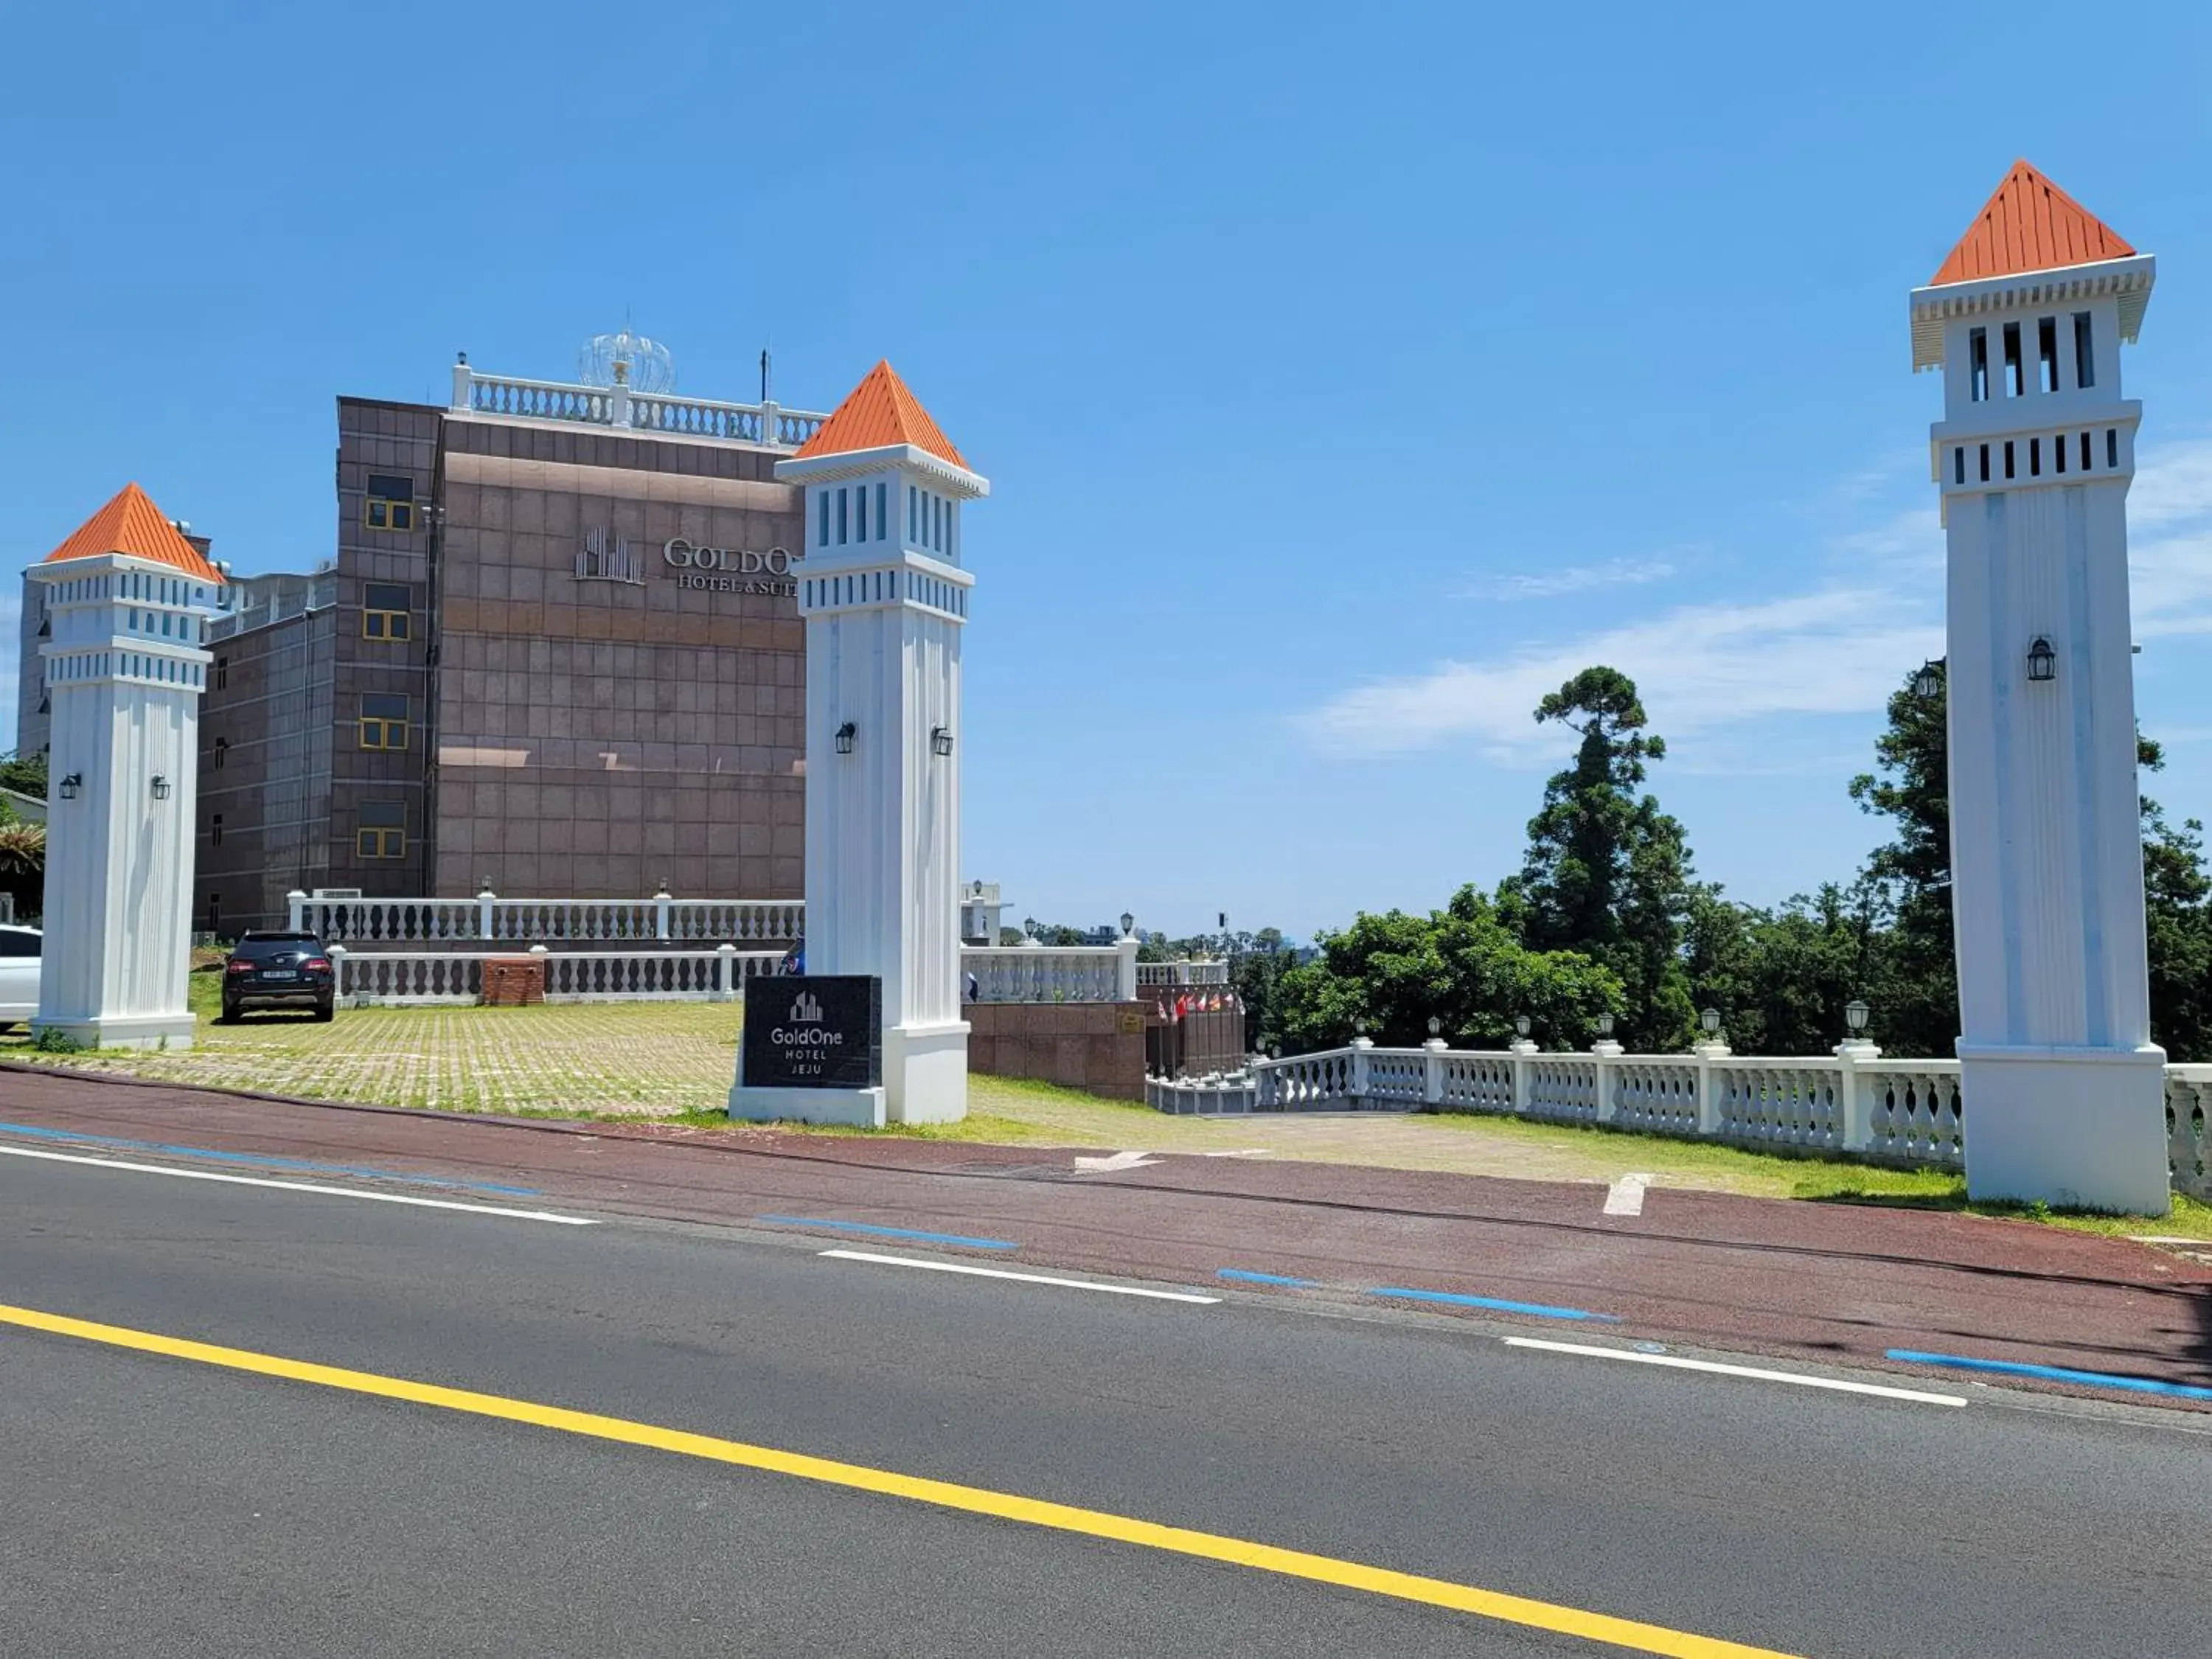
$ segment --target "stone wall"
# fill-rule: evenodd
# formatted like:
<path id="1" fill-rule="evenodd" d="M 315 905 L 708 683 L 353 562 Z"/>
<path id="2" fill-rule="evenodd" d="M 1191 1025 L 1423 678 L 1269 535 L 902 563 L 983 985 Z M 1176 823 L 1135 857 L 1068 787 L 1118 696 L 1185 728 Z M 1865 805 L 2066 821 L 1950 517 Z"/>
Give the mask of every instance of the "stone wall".
<path id="1" fill-rule="evenodd" d="M 1141 1100 L 1144 1097 L 1146 1049 L 1144 1007 L 1136 1002 L 970 1004 L 963 1010 L 972 1028 L 969 1046 L 969 1067 L 975 1073 L 1046 1081 L 1115 1098 Z"/>

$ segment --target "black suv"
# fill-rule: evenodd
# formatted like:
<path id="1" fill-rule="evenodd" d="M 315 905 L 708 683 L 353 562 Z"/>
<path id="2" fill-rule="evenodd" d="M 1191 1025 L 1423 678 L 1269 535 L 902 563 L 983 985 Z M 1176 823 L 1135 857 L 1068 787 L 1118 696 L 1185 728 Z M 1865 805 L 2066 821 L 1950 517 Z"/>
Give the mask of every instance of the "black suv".
<path id="1" fill-rule="evenodd" d="M 222 989 L 222 1022 L 234 1022 L 248 1008 L 311 1007 L 317 1021 L 331 1020 L 334 1009 L 334 972 L 327 951 L 318 936 L 307 932 L 246 932 L 226 963 Z"/>

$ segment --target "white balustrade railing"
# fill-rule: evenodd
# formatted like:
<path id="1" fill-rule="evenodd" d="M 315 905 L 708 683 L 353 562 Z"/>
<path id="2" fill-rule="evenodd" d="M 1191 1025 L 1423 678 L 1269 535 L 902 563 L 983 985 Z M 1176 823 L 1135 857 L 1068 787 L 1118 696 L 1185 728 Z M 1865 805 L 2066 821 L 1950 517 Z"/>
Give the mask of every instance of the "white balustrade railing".
<path id="1" fill-rule="evenodd" d="M 401 943 L 454 941 L 569 942 L 678 941 L 788 945 L 804 934 L 804 901 L 678 900 L 662 893 L 646 899 L 600 901 L 501 898 L 487 891 L 471 898 L 318 898 L 296 890 L 288 896 L 290 928 L 313 932 L 326 943 Z"/>
<path id="2" fill-rule="evenodd" d="M 640 392 L 626 385 L 596 386 L 482 374 L 464 362 L 455 365 L 450 407 L 457 411 L 743 442 L 767 447 L 791 449 L 803 445 L 828 418 L 823 413 L 784 409 L 771 402 L 750 404 Z"/>
<path id="3" fill-rule="evenodd" d="M 728 1000 L 741 994 L 746 980 L 778 972 L 783 958 L 781 951 L 739 951 L 726 944 L 713 951 L 589 952 L 531 951 L 526 956 L 543 965 L 547 1002 Z M 352 1006 L 463 1006 L 481 1000 L 486 962 L 516 960 L 514 952 L 354 951 L 335 945 L 331 948 L 336 1000 Z"/>
<path id="4" fill-rule="evenodd" d="M 1138 982 L 1134 939 L 1115 945 L 1056 947 L 1027 945 L 1011 946 L 966 946 L 961 951 L 963 977 L 968 983 L 968 1000 L 986 1003 L 1095 1002 L 1134 1000 Z"/>
<path id="5" fill-rule="evenodd" d="M 1250 1107 L 1225 1092 L 1219 1110 L 1344 1110 L 1376 1109 L 1481 1111 L 1723 1141 L 1743 1146 L 1846 1153 L 1881 1163 L 1962 1167 L 1963 1121 L 1956 1060 L 1884 1059 L 1875 1048 L 1852 1048 L 1824 1057 L 1736 1056 L 1716 1047 L 1683 1056 L 1453 1050 L 1435 1041 L 1419 1048 L 1382 1048 L 1362 1039 L 1346 1048 L 1252 1062 Z M 2177 1188 L 2212 1193 L 2212 1146 L 2206 1124 L 2212 1111 L 2212 1066 L 2169 1068 L 2168 1095 Z M 1206 1091 L 1176 1094 L 1164 1079 L 1147 1093 L 1163 1110 L 1212 1111 Z"/>
<path id="6" fill-rule="evenodd" d="M 1146 1086 L 1146 1103 L 1158 1110 L 1175 1115 L 1207 1115 L 1248 1114 L 1261 1109 L 1257 1080 L 1247 1073 L 1224 1077 L 1175 1078 L 1147 1077 Z"/>
<path id="7" fill-rule="evenodd" d="M 1229 965 L 1224 960 L 1165 962 L 1137 963 L 1137 984 L 1146 987 L 1226 986 L 1230 981 Z"/>
<path id="8" fill-rule="evenodd" d="M 2169 1123 L 2169 1158 L 2173 1189 L 2202 1201 L 2212 1202 L 2212 1065 L 2183 1064 L 2166 1067 L 2166 1097 Z"/>

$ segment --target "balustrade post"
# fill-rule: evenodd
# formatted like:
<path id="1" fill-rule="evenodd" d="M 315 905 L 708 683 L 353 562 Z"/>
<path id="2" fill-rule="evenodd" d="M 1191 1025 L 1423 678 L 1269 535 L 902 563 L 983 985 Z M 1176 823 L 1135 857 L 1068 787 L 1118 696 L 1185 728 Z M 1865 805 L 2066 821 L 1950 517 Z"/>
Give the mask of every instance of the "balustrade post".
<path id="1" fill-rule="evenodd" d="M 308 896 L 303 890 L 293 890 L 287 894 L 288 915 L 288 931 L 295 932 L 303 931 L 303 914 Z"/>
<path id="2" fill-rule="evenodd" d="M 618 428 L 629 428 L 631 424 L 631 392 L 626 379 L 617 374 L 615 384 L 610 389 L 610 405 L 612 424 Z"/>
<path id="3" fill-rule="evenodd" d="M 468 410 L 471 403 L 472 372 L 464 354 L 453 368 L 451 408 L 456 410 Z"/>
<path id="4" fill-rule="evenodd" d="M 332 997 L 334 1003 L 346 994 L 345 971 L 349 953 L 343 945 L 331 945 L 326 950 L 332 967 Z M 299 931 L 296 921 L 291 931 Z"/>
<path id="5" fill-rule="evenodd" d="M 1700 1136 L 1711 1136 L 1717 1133 L 1721 1125 L 1722 1116 L 1719 1085 L 1713 1065 L 1714 1059 L 1726 1055 L 1728 1050 L 1723 1045 L 1700 1044 L 1693 1050 L 1696 1064 L 1698 1127 Z"/>
<path id="6" fill-rule="evenodd" d="M 1364 1036 L 1357 1036 L 1352 1040 L 1350 1076 L 1347 1091 L 1352 1108 L 1358 1109 L 1364 1106 L 1370 1082 L 1370 1052 L 1374 1046 L 1372 1040 Z"/>
<path id="7" fill-rule="evenodd" d="M 1133 935 L 1117 940 L 1117 1000 L 1121 1001 L 1134 1001 L 1137 994 L 1137 956 L 1139 944 Z"/>
<path id="8" fill-rule="evenodd" d="M 493 939 L 495 896 L 488 884 L 477 894 L 478 910 L 478 937 L 486 940 Z"/>
<path id="9" fill-rule="evenodd" d="M 1441 1036 L 1427 1039 L 1423 1044 L 1424 1071 L 1422 1100 L 1425 1108 L 1435 1109 L 1443 1103 L 1445 1077 L 1444 1059 L 1449 1046 Z"/>
<path id="10" fill-rule="evenodd" d="M 654 894 L 653 900 L 656 908 L 657 937 L 662 940 L 670 939 L 672 895 L 664 888 Z"/>
<path id="11" fill-rule="evenodd" d="M 1879 1046 L 1866 1040 L 1845 1040 L 1834 1049 L 1840 1061 L 1840 1075 L 1837 1108 L 1840 1144 L 1845 1151 L 1863 1152 L 1870 1138 L 1869 1102 L 1859 1075 L 1859 1066 L 1877 1061 L 1882 1053 Z"/>
<path id="12" fill-rule="evenodd" d="M 733 994 L 733 979 L 736 949 L 733 944 L 725 942 L 716 946 L 716 1000 L 730 1000 Z"/>
<path id="13" fill-rule="evenodd" d="M 1614 1060 L 1624 1051 L 1619 1043 L 1605 1040 L 1594 1044 L 1592 1051 L 1595 1074 L 1595 1121 L 1608 1124 L 1614 1121 L 1615 1110 L 1614 1091 Z"/>

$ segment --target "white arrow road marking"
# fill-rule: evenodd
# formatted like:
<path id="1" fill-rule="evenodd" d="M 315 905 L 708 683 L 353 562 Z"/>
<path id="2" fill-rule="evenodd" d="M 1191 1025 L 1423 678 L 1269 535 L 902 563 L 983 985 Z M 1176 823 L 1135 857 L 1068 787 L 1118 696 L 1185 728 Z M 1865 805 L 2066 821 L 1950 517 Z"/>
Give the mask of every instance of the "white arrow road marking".
<path id="1" fill-rule="evenodd" d="M 1630 1173 L 1625 1175 L 1610 1185 L 1602 1210 L 1604 1215 L 1634 1217 L 1642 1213 L 1646 1188 L 1656 1179 L 1649 1173 Z"/>
<path id="2" fill-rule="evenodd" d="M 1139 1152 L 1124 1151 L 1103 1158 L 1079 1156 L 1073 1159 L 1074 1167 L 1078 1171 L 1096 1172 L 1115 1172 L 1149 1165 L 1161 1161 Z"/>

